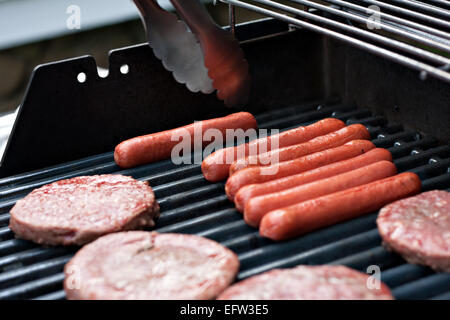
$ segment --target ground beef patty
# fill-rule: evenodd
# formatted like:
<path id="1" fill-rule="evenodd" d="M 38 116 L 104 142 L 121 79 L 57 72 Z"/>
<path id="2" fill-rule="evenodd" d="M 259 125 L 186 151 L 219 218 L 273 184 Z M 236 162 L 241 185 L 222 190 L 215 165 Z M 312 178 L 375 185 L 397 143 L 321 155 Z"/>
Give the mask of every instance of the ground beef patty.
<path id="1" fill-rule="evenodd" d="M 372 300 L 393 299 L 390 292 L 389 288 L 379 281 L 380 288 L 369 289 L 367 284 L 369 275 L 359 272 L 343 266 L 299 266 L 291 269 L 277 269 L 249 278 L 230 287 L 218 297 L 222 300 Z"/>
<path id="2" fill-rule="evenodd" d="M 389 249 L 393 250 L 401 254 L 408 262 L 426 265 L 438 271 L 443 271 L 450 272 L 450 192 L 442 191 L 435 190 L 435 191 L 426 192 L 419 195 L 398 201 L 386 206 L 381 210 L 377 220 L 378 229 L 383 240 L 383 244 Z"/>
<path id="3" fill-rule="evenodd" d="M 232 282 L 239 268 L 239 262 L 237 257 L 233 252 L 214 241 L 194 235 L 172 234 L 160 234 L 155 232 L 135 231 L 109 234 L 82 248 L 65 267 L 65 277 L 64 286 L 68 299 L 130 299 L 134 300 L 197 299 L 213 299 Z"/>
<path id="4" fill-rule="evenodd" d="M 33 191 L 24 198 L 18 201 L 11 211 L 10 227 L 15 233 L 17 237 L 34 241 L 41 244 L 54 245 L 80 245 L 90 242 L 107 233 L 136 229 L 154 225 L 154 220 L 159 214 L 159 206 L 155 199 L 152 189 L 146 182 L 141 182 L 129 177 L 118 175 L 99 175 L 95 176 L 85 176 L 59 181 L 42 187 Z"/>

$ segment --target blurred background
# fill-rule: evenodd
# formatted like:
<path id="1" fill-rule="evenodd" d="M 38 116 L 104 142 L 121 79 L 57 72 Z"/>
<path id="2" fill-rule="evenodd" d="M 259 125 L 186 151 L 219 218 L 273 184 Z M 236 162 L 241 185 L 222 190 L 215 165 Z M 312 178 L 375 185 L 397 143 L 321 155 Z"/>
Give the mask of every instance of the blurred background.
<path id="1" fill-rule="evenodd" d="M 138 15 L 138 11 L 131 0 L 0 0 L 0 114 L 13 111 L 21 102 L 31 73 L 35 66 L 40 64 L 88 54 L 94 56 L 99 67 L 108 69 L 108 50 L 141 43 L 146 41 L 144 29 Z M 228 25 L 228 6 L 219 2 L 214 6 L 212 0 L 204 0 L 209 12 L 219 25 Z M 255 14 L 250 12 L 237 9 L 237 23 L 260 18 Z M 159 4 L 167 10 L 172 10 L 169 0 L 158 0 Z"/>

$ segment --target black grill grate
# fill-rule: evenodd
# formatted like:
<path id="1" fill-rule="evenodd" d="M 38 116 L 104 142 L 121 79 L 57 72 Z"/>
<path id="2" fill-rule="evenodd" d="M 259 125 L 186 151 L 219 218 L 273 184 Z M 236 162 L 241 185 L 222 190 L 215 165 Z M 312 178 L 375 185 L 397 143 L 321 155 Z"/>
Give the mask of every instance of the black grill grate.
<path id="1" fill-rule="evenodd" d="M 156 230 L 160 232 L 174 232 L 198 234 L 218 241 L 235 251 L 239 256 L 242 265 L 237 280 L 274 268 L 290 267 L 300 264 L 342 264 L 364 271 L 370 265 L 378 265 L 382 271 L 382 280 L 389 285 L 397 299 L 450 299 L 450 274 L 436 273 L 425 267 L 408 264 L 398 255 L 384 250 L 375 223 L 376 213 L 323 229 L 289 241 L 278 243 L 260 237 L 257 230 L 246 225 L 239 214 L 225 196 L 223 182 L 212 184 L 203 179 L 199 164 L 175 166 L 169 160 L 122 171 L 114 164 L 112 152 L 53 167 L 0 180 L 0 299 L 64 299 L 65 295 L 62 289 L 63 267 L 78 248 L 45 248 L 27 241 L 16 239 L 8 227 L 9 210 L 17 200 L 41 185 L 73 176 L 106 173 L 120 173 L 148 181 L 153 188 L 161 207 L 161 214 Z M 386 123 L 386 119 L 373 115 L 367 111 L 344 105 L 318 106 L 318 102 L 304 105 L 271 111 L 256 117 L 261 128 L 274 128 L 285 129 L 313 122 L 325 117 L 333 116 L 350 123 L 361 123 L 367 126 L 377 146 L 388 148 L 392 153 L 396 164 L 400 171 L 413 171 L 421 177 L 424 190 L 450 189 L 450 146 L 439 145 L 438 141 L 415 132 L 406 130 L 400 125 Z"/>

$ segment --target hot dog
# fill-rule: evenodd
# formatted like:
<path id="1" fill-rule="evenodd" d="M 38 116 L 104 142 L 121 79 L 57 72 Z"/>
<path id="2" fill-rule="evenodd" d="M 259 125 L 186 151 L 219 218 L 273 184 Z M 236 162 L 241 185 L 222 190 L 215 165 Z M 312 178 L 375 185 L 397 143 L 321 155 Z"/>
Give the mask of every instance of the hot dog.
<path id="1" fill-rule="evenodd" d="M 282 148 L 288 146 L 302 143 L 319 136 L 327 134 L 345 127 L 345 123 L 340 120 L 333 118 L 327 118 L 314 123 L 310 125 L 289 130 L 276 135 L 258 139 L 235 147 L 230 147 L 219 150 L 206 157 L 202 163 L 202 171 L 205 178 L 209 181 L 214 182 L 222 180 L 228 177 L 231 163 L 227 163 L 227 159 L 234 161 L 250 153 L 251 151 L 256 150 L 259 152 L 258 145 L 266 145 L 265 150 L 271 150 L 272 146 L 272 142 L 274 138 L 278 139 L 278 148 Z"/>
<path id="2" fill-rule="evenodd" d="M 174 129 L 133 138 L 125 141 L 116 146 L 114 154 L 114 158 L 117 164 L 123 168 L 128 168 L 165 159 L 170 158 L 173 147 L 179 143 L 179 138 L 186 134 L 190 135 L 192 147 L 194 144 L 194 125 L 200 125 L 197 123 Z M 226 129 L 241 129 L 246 130 L 252 128 L 257 128 L 257 124 L 256 120 L 252 114 L 245 112 L 238 112 L 225 117 L 202 121 L 201 131 L 202 137 L 204 132 L 209 129 L 219 129 L 225 137 Z M 203 142 L 204 146 L 211 142 Z M 172 136 L 177 138 L 172 141 Z"/>
<path id="3" fill-rule="evenodd" d="M 251 198 L 291 188 L 307 183 L 326 178 L 362 167 L 383 160 L 392 161 L 392 155 L 387 149 L 377 148 L 366 153 L 347 160 L 341 161 L 298 174 L 259 184 L 253 184 L 242 187 L 236 194 L 234 199 L 237 210 L 243 212 L 245 206 L 248 200 Z"/>
<path id="4" fill-rule="evenodd" d="M 309 141 L 299 144 L 290 146 L 276 150 L 273 150 L 262 154 L 252 155 L 234 162 L 230 168 L 230 175 L 247 167 L 265 165 L 270 165 L 270 161 L 276 157 L 278 162 L 286 161 L 301 157 L 309 154 L 340 146 L 350 141 L 359 139 L 364 140 L 370 140 L 370 134 L 366 128 L 360 124 L 354 124 L 349 126 L 322 136 L 317 137 Z"/>
<path id="5" fill-rule="evenodd" d="M 239 189 L 246 185 L 270 181 L 300 173 L 310 170 L 332 163 L 348 159 L 363 154 L 368 151 L 375 148 L 374 144 L 367 140 L 354 140 L 342 146 L 326 150 L 295 159 L 270 166 L 258 167 L 252 167 L 241 170 L 228 178 L 225 188 L 226 193 L 229 199 L 233 201 L 235 195 Z"/>
<path id="6" fill-rule="evenodd" d="M 251 226 L 257 227 L 262 219 L 267 213 L 276 209 L 287 207 L 301 202 L 326 195 L 372 182 L 395 175 L 397 170 L 394 164 L 388 161 L 381 161 L 361 168 L 344 173 L 328 178 L 305 184 L 278 192 L 256 197 L 249 200 L 245 207 L 244 214 L 244 220 Z"/>
<path id="7" fill-rule="evenodd" d="M 421 183 L 419 177 L 413 173 L 408 172 L 374 182 L 317 198 L 299 203 L 295 205 L 272 211 L 265 215 L 261 221 L 260 228 L 260 234 L 265 237 L 278 241 L 287 239 L 327 226 L 372 212 L 391 202 L 419 193 L 421 188 Z"/>

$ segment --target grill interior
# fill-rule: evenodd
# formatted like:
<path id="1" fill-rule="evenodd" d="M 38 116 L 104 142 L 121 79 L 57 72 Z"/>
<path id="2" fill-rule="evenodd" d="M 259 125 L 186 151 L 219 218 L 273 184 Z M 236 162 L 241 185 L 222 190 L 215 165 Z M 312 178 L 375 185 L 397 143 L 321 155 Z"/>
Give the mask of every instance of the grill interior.
<path id="1" fill-rule="evenodd" d="M 16 239 L 8 227 L 9 211 L 16 201 L 37 187 L 62 179 L 82 175 L 117 173 L 148 181 L 153 188 L 161 207 L 161 216 L 154 230 L 161 232 L 173 232 L 197 234 L 218 241 L 238 254 L 241 264 L 238 281 L 273 268 L 291 267 L 300 264 L 342 264 L 366 272 L 367 266 L 376 265 L 382 269 L 381 278 L 392 290 L 396 299 L 450 299 L 450 274 L 433 272 L 430 268 L 406 263 L 400 256 L 384 249 L 375 224 L 377 213 L 372 213 L 362 217 L 326 228 L 289 241 L 278 243 L 260 237 L 257 230 L 246 225 L 241 216 L 226 198 L 223 182 L 211 184 L 204 179 L 198 164 L 176 166 L 168 160 L 121 171 L 112 160 L 114 155 L 110 152 L 41 170 L 0 179 L 0 299 L 64 299 L 65 295 L 62 286 L 64 266 L 78 248 L 45 248 L 27 241 Z M 365 109 L 356 108 L 346 103 L 324 104 L 312 102 L 291 107 L 278 109 L 256 115 L 260 128 L 275 128 L 283 130 L 310 123 L 326 117 L 335 117 L 350 123 L 362 123 L 368 127 L 375 145 L 391 151 L 399 171 L 413 171 L 421 177 L 424 191 L 435 189 L 450 190 L 450 146 L 440 144 L 437 139 L 406 129 L 401 125 L 387 122 L 385 118 Z"/>

